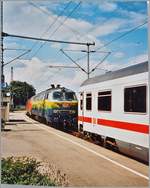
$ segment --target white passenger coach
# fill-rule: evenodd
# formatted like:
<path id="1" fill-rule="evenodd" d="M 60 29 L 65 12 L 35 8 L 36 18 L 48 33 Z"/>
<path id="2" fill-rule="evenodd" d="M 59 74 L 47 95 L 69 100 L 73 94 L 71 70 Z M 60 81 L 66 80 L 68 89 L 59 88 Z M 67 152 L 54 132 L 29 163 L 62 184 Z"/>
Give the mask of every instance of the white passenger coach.
<path id="1" fill-rule="evenodd" d="M 102 140 L 105 145 L 111 146 L 115 146 L 119 151 L 135 157 L 144 161 L 148 161 L 149 159 L 148 151 L 149 145 L 149 94 L 148 71 L 148 62 L 145 62 L 138 64 L 115 71 L 111 72 L 108 72 L 103 75 L 98 76 L 88 79 L 81 85 L 79 93 L 78 122 L 78 130 L 91 135 L 97 136 L 98 139 Z"/>

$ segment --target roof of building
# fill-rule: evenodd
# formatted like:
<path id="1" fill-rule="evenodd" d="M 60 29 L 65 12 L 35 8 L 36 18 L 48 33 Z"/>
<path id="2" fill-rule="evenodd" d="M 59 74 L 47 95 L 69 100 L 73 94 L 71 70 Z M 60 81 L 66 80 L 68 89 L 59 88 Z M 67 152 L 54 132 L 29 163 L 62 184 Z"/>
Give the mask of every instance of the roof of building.
<path id="1" fill-rule="evenodd" d="M 90 78 L 84 81 L 81 85 L 82 86 L 83 86 L 87 85 L 101 82 L 109 80 L 111 80 L 127 76 L 134 75 L 139 73 L 148 72 L 148 61 L 144 62 L 143 62 L 139 64 L 134 65 L 121 69 L 114 71 L 110 72 L 112 71 L 106 73 L 102 75 L 97 76 L 92 78 Z"/>

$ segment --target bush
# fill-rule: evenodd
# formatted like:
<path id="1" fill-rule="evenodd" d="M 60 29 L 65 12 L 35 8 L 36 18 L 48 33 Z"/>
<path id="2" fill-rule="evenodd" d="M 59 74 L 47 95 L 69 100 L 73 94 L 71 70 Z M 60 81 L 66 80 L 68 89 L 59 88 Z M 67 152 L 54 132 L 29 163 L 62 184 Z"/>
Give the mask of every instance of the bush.
<path id="1" fill-rule="evenodd" d="M 55 186 L 55 183 L 46 175 L 48 174 L 41 174 L 38 169 L 41 165 L 41 163 L 36 161 L 37 160 L 25 157 L 21 158 L 16 158 L 10 157 L 8 158 L 2 158 L 1 165 L 1 183 L 6 184 L 13 184 L 32 185 L 36 185 L 51 186 Z"/>

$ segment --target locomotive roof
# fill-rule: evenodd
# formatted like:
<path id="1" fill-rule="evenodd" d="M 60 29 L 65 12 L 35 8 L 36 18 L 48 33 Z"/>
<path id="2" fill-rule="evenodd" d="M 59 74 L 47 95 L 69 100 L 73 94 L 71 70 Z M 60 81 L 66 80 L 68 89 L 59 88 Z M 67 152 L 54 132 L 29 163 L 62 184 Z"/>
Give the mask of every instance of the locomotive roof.
<path id="1" fill-rule="evenodd" d="M 84 81 L 81 85 L 82 86 L 88 85 L 91 84 L 105 81 L 110 80 L 111 80 L 127 76 L 136 74 L 146 72 L 148 72 L 148 61 L 138 64 L 130 66 L 125 68 L 110 72 L 104 73 L 106 74 L 101 75 L 91 78 L 88 79 Z"/>
<path id="2" fill-rule="evenodd" d="M 72 92 L 75 92 L 71 90 L 64 87 L 53 87 L 55 88 L 50 88 L 46 90 L 42 91 L 41 92 L 36 94 L 37 95 L 32 96 L 34 97 L 38 96 L 47 92 L 58 91 Z"/>
<path id="3" fill-rule="evenodd" d="M 64 87 L 56 87 L 54 88 L 50 88 L 44 91 L 44 92 L 49 91 L 53 91 L 58 90 L 70 92 L 75 92 L 71 90 Z"/>

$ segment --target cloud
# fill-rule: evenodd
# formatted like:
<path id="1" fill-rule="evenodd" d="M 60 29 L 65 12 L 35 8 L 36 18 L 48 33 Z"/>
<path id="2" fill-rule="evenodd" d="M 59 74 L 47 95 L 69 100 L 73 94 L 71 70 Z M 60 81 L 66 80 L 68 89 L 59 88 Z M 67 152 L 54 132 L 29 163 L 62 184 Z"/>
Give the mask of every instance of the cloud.
<path id="1" fill-rule="evenodd" d="M 117 3 L 105 1 L 106 2 L 102 1 L 104 2 L 100 2 L 99 8 L 101 11 L 110 12 L 111 12 L 117 9 Z"/>
<path id="2" fill-rule="evenodd" d="M 147 20 L 147 16 L 148 16 L 146 12 L 144 13 L 140 13 L 138 10 L 138 12 L 126 10 L 121 8 L 120 9 L 119 7 L 118 12 L 122 18 L 126 19 L 127 21 L 124 28 L 120 30 L 120 32 L 124 32 L 130 30 L 132 28 L 137 26 L 141 24 Z M 147 27 L 147 25 L 143 26 L 146 27 Z"/>
<path id="3" fill-rule="evenodd" d="M 26 81 L 34 86 L 34 87 L 39 88 L 40 84 L 42 86 L 44 82 L 47 84 L 47 80 L 51 74 L 49 69 L 38 59 L 36 58 L 31 59 L 33 60 L 17 60 L 19 61 L 13 64 L 14 70 L 14 80 Z M 10 66 L 8 66 L 6 70 L 6 78 L 7 82 L 9 82 Z M 21 65 L 23 66 L 17 66 L 17 63 Z"/>
<path id="4" fill-rule="evenodd" d="M 114 33 L 116 31 L 123 26 L 124 26 L 124 25 L 126 22 L 126 20 L 117 18 L 113 18 L 115 19 L 111 19 L 105 22 L 99 26 L 100 25 L 95 26 L 95 29 L 89 34 L 96 36 L 106 36 L 106 35 Z"/>
<path id="5" fill-rule="evenodd" d="M 5 8 L 4 15 L 4 30 L 8 32 L 8 33 L 12 33 L 17 34 L 31 36 L 40 37 L 42 32 L 43 34 L 45 30 L 49 24 L 53 19 L 54 15 L 49 16 L 45 15 L 40 12 L 35 8 L 27 4 L 27 2 L 5 2 L 4 7 Z"/>
<path id="6" fill-rule="evenodd" d="M 117 34 L 117 32 L 123 32 L 140 23 L 145 19 L 145 14 L 137 12 L 124 10 L 118 8 L 119 4 L 112 2 L 102 2 L 101 5 L 98 0 L 97 4 L 99 3 L 99 9 L 107 14 L 113 11 L 120 11 L 120 16 L 107 19 L 104 14 L 98 16 L 94 21 L 94 23 L 90 20 L 80 17 L 69 18 L 62 24 L 66 16 L 61 16 L 58 21 L 43 38 L 49 38 L 51 33 L 53 33 L 58 26 L 62 25 L 52 37 L 51 35 L 51 39 L 60 40 L 70 41 L 87 42 L 91 42 L 95 41 L 96 45 L 90 47 L 90 50 L 93 50 L 100 46 L 103 46 L 105 39 L 109 41 L 112 34 Z M 30 60 L 18 60 L 13 63 L 14 69 L 14 79 L 17 80 L 26 81 L 31 84 L 39 91 L 43 90 L 49 87 L 51 83 L 60 84 L 69 88 L 77 90 L 80 85 L 87 77 L 85 73 L 80 70 L 62 69 L 52 69 L 48 68 L 49 62 L 53 62 L 53 65 L 61 65 L 66 62 L 67 62 L 69 66 L 75 65 L 72 62 L 62 55 L 58 54 L 57 57 L 54 57 L 55 51 L 61 48 L 77 50 L 87 50 L 86 46 L 71 45 L 67 45 L 55 43 L 50 43 L 49 48 L 51 49 L 43 49 L 44 55 L 35 57 Z M 30 36 L 41 37 L 41 34 L 44 33 L 53 21 L 56 19 L 57 15 L 51 11 L 50 5 L 54 6 L 58 6 L 60 2 L 54 3 L 54 4 L 48 1 L 48 4 L 42 2 L 40 5 L 44 10 L 48 12 L 49 16 L 44 14 L 34 7 L 30 6 L 27 1 L 11 2 L 9 1 L 4 3 L 5 5 L 4 17 L 5 19 L 4 24 L 4 28 L 5 32 L 17 34 Z M 146 53 L 133 58 L 128 59 L 128 57 L 126 54 L 126 62 L 129 62 L 125 64 L 121 63 L 121 58 L 125 58 L 123 52 L 120 51 L 113 54 L 117 61 L 113 62 L 111 58 L 106 60 L 100 67 L 105 69 L 112 70 L 118 69 L 119 67 L 129 65 L 136 62 L 140 62 L 147 58 Z M 103 54 L 93 53 L 95 54 L 90 53 L 90 61 L 91 67 L 94 67 L 100 60 L 103 56 Z M 15 42 L 12 38 L 12 44 L 10 41 L 9 46 L 17 46 L 17 44 L 21 48 L 23 43 L 24 47 L 30 48 L 31 43 L 25 42 L 21 39 Z M 76 59 L 87 54 L 79 53 L 74 53 L 69 52 L 70 56 Z M 87 68 L 87 55 L 86 57 L 78 62 L 83 68 Z M 5 70 L 7 82 L 11 81 L 10 80 L 10 64 Z M 96 70 L 91 76 L 104 73 L 105 71 L 100 70 Z M 47 56 L 47 61 L 45 63 L 41 60 L 44 56 L 45 60 Z M 111 51 L 111 49 L 103 48 L 104 51 Z M 48 57 L 49 53 L 53 57 Z M 102 15 L 103 19 L 99 21 Z M 131 40 L 130 45 L 134 42 Z M 92 3 L 89 5 L 92 6 Z"/>
<path id="7" fill-rule="evenodd" d="M 128 58 L 127 57 L 125 63 L 124 61 L 120 61 L 119 59 L 119 61 L 105 60 L 100 67 L 101 68 L 105 69 L 109 71 L 113 71 L 127 67 L 133 65 L 138 64 L 143 62 L 148 61 L 148 54 L 144 53 L 145 54 L 140 54 L 136 56 Z"/>
<path id="8" fill-rule="evenodd" d="M 116 54 L 115 52 L 113 56 L 116 58 L 121 58 L 125 56 L 126 55 L 122 52 L 116 52 Z"/>
<path id="9" fill-rule="evenodd" d="M 37 58 L 33 58 L 32 60 L 18 60 L 14 63 L 13 68 L 14 66 L 14 80 L 16 80 L 25 81 L 34 86 L 37 90 L 37 92 L 39 92 L 46 89 L 50 87 L 51 84 L 61 84 L 61 85 L 71 89 L 77 91 L 82 82 L 87 79 L 87 75 L 79 69 L 67 69 L 61 69 L 63 68 L 56 69 L 52 69 L 48 68 L 49 62 L 43 62 Z M 142 55 L 137 56 L 127 59 L 127 63 L 123 63 L 119 61 L 112 62 L 111 60 L 106 60 L 98 67 L 104 69 L 104 70 L 97 69 L 94 73 L 91 74 L 91 77 L 105 73 L 105 69 L 108 70 L 116 70 L 134 64 L 140 63 L 147 60 L 149 55 L 145 54 L 140 54 Z M 8 66 L 5 70 L 6 81 L 9 82 L 10 80 L 10 66 Z M 98 62 L 98 61 L 94 60 L 90 60 L 90 70 L 96 66 Z M 81 65 L 86 68 L 87 62 L 87 61 L 82 60 L 82 64 Z M 62 65 L 62 62 L 55 61 L 52 65 Z"/>
<path id="10" fill-rule="evenodd" d="M 85 79 L 85 75 L 79 70 L 69 69 L 69 71 L 66 69 L 52 69 L 48 68 L 49 63 L 44 63 L 40 60 L 38 58 L 34 58 L 31 60 L 19 60 L 13 64 L 14 70 L 14 80 L 16 80 L 25 81 L 34 86 L 37 90 L 37 92 L 39 92 L 46 89 L 50 87 L 51 84 L 60 84 L 71 89 L 75 89 L 76 90 L 83 81 Z M 10 81 L 10 66 L 7 66 L 5 70 L 5 78 L 7 83 L 11 82 Z M 62 63 L 60 62 L 53 62 L 53 65 L 62 65 Z M 72 84 L 70 86 L 70 80 Z"/>
<path id="11" fill-rule="evenodd" d="M 133 65 L 138 64 L 143 62 L 148 61 L 148 54 L 144 53 L 145 54 L 140 54 L 136 56 L 132 57 L 126 59 L 126 63 L 118 62 L 114 63 L 117 65 L 112 68 L 112 72 L 114 70 L 120 69 Z"/>
<path id="12" fill-rule="evenodd" d="M 144 53 L 145 54 L 141 54 L 137 56 L 129 58 L 128 61 L 128 65 L 137 64 L 147 61 L 148 61 L 148 54 Z"/>

